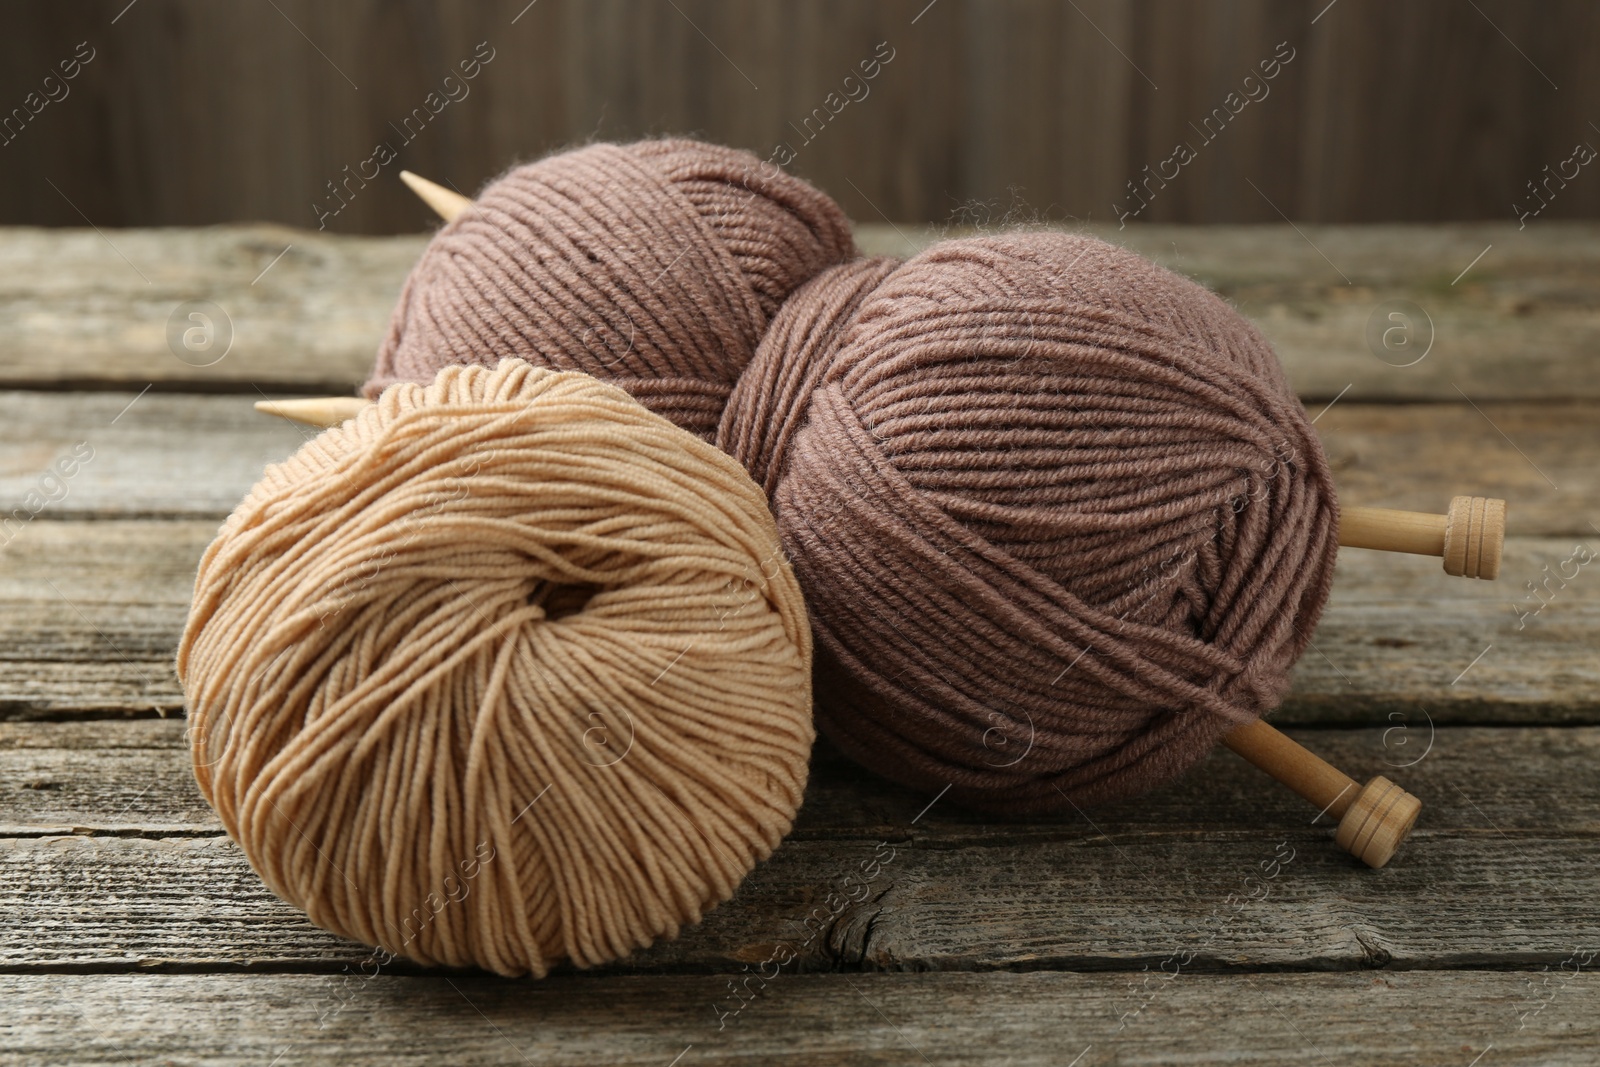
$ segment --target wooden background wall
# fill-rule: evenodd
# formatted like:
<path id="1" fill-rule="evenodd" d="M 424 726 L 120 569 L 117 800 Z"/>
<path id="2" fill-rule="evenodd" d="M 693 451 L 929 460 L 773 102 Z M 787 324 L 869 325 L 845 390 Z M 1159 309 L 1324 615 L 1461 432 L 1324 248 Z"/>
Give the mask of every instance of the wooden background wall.
<path id="1" fill-rule="evenodd" d="M 1347 221 L 1513 218 L 1513 202 L 1535 207 L 1526 186 L 1570 159 L 1578 142 L 1600 146 L 1600 3 L 1573 0 L 1027 0 L 546 0 L 451 4 L 403 0 L 98 0 L 8 7 L 0 45 L 0 116 L 11 113 L 82 40 L 95 50 L 65 98 L 47 105 L 0 144 L 0 224 L 139 226 L 269 219 L 314 229 L 327 186 L 388 141 L 399 157 L 327 223 L 332 232 L 383 233 L 421 229 L 429 220 L 392 177 L 403 166 L 470 192 L 510 163 L 588 139 L 687 131 L 768 154 L 783 140 L 799 150 L 790 169 L 818 181 L 862 221 L 941 221 L 989 215 L 1107 220 L 1131 180 L 1186 138 L 1198 154 L 1139 217 L 1163 222 Z M 392 128 L 484 40 L 495 52 L 465 98 L 450 104 L 406 145 Z M 1246 106 L 1210 145 L 1190 131 L 1284 41 L 1295 51 L 1263 100 Z M 881 41 L 894 50 L 864 99 L 846 105 L 808 145 L 793 131 Z M 1550 184 L 1541 220 L 1600 215 L 1600 167 L 1585 167 L 1571 182 Z"/>

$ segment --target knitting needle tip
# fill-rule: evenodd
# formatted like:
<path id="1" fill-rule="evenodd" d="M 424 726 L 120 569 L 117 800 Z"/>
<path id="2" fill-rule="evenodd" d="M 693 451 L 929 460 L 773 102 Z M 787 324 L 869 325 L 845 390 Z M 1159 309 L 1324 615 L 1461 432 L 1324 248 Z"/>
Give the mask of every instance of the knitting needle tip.
<path id="1" fill-rule="evenodd" d="M 253 405 L 257 411 L 313 426 L 326 428 L 337 425 L 351 418 L 370 405 L 371 401 L 355 397 L 319 397 L 294 400 L 272 401 L 258 401 Z"/>
<path id="2" fill-rule="evenodd" d="M 471 199 L 410 172 L 403 170 L 398 174 L 403 182 L 446 222 L 452 222 L 473 203 Z"/>

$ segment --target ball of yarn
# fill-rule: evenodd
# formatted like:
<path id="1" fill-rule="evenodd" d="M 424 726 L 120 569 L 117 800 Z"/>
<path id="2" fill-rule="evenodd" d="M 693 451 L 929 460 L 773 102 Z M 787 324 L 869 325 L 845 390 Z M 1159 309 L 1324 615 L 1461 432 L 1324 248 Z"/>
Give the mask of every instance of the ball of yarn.
<path id="1" fill-rule="evenodd" d="M 848 220 L 830 197 L 747 152 L 686 140 L 657 140 L 625 145 L 597 144 L 515 168 L 487 187 L 469 209 L 437 234 L 408 278 L 365 392 L 372 397 L 394 381 L 429 382 L 440 368 L 453 364 L 493 364 L 516 356 L 558 370 L 583 370 L 623 387 L 651 409 L 709 439 L 732 388 L 777 309 L 800 284 L 854 252 Z"/>
<path id="2" fill-rule="evenodd" d="M 200 789 L 268 886 L 323 927 L 421 962 L 541 975 L 557 961 L 594 965 L 675 933 L 724 898 L 787 831 L 803 794 L 811 741 L 810 640 L 803 603 L 761 492 L 731 458 L 587 375 L 539 370 L 514 359 L 498 366 L 447 368 L 429 386 L 397 385 L 353 421 L 325 432 L 268 471 L 223 526 L 202 560 L 177 662 L 193 724 L 192 749 Z"/>
<path id="3" fill-rule="evenodd" d="M 1267 341 L 1222 299 L 1132 253 L 1087 237 L 1042 232 L 944 242 L 904 263 L 868 259 L 829 270 L 799 290 L 781 311 L 730 398 L 717 438 L 766 489 L 807 600 L 817 641 L 817 723 L 848 755 L 889 778 L 988 810 L 1024 812 L 1123 798 L 1182 773 L 1225 732 L 1277 706 L 1327 599 L 1336 549 L 1337 503 L 1321 448 Z"/>

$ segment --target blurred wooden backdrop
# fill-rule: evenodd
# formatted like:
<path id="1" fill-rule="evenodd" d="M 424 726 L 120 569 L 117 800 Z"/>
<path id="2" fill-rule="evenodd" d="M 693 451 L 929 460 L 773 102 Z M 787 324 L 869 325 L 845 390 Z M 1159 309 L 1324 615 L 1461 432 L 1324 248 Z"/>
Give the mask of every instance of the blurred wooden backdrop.
<path id="1" fill-rule="evenodd" d="M 1535 206 L 1527 186 L 1566 166 L 1580 141 L 1600 146 L 1600 5 L 1586 0 L 1041 0 L 558 0 L 440 3 L 415 0 L 99 0 L 76 4 L 8 5 L 0 49 L 0 116 L 13 114 L 82 41 L 95 51 L 64 96 L 10 127 L 0 148 L 0 224 L 139 226 L 268 219 L 314 229 L 317 203 L 337 205 L 327 190 L 387 141 L 399 156 L 327 223 L 332 232 L 384 233 L 420 229 L 430 221 L 393 178 L 403 166 L 470 192 L 512 162 L 583 141 L 686 131 L 769 154 L 780 141 L 798 150 L 790 169 L 818 181 L 862 221 L 937 221 L 990 216 L 1110 219 L 1114 201 L 1133 206 L 1125 186 L 1187 139 L 1199 151 L 1139 218 L 1167 222 L 1350 221 L 1512 218 L 1514 202 Z M 1247 105 L 1209 145 L 1191 131 L 1282 43 L 1295 52 L 1261 101 Z M 495 53 L 463 98 L 448 104 L 407 145 L 395 129 L 482 41 Z M 894 52 L 861 99 L 847 104 L 806 144 L 795 131 L 883 41 Z M 1600 167 L 1585 167 L 1574 179 L 1547 184 L 1542 219 L 1600 215 Z"/>

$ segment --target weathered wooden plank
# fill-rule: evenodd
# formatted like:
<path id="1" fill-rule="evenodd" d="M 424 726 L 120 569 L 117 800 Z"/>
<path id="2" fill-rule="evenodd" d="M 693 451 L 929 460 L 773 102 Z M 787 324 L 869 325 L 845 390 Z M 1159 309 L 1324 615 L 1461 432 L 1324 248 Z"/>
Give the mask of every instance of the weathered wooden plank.
<path id="1" fill-rule="evenodd" d="M 1139 969 L 1180 950 L 1201 970 L 1514 967 L 1551 965 L 1600 938 L 1593 901 L 1600 890 L 1600 843 L 1594 835 L 1560 836 L 1533 831 L 1417 832 L 1407 844 L 1403 861 L 1376 873 L 1361 867 L 1302 822 L 1296 827 L 1205 834 L 1185 827 L 1108 840 L 1088 829 L 1008 844 L 944 843 L 931 833 L 890 843 L 794 840 L 756 870 L 733 898 L 680 937 L 606 968 L 617 972 L 696 971 L 758 963 L 787 948 L 797 970 Z M 18 971 L 246 970 L 334 970 L 365 958 L 366 948 L 318 929 L 268 891 L 227 838 L 73 837 L 0 839 L 0 969 Z M 1277 857 L 1293 857 L 1273 881 L 1261 871 Z M 860 864 L 884 861 L 877 880 L 862 879 Z M 864 884 L 870 893 L 859 905 L 847 899 Z"/>
<path id="2" fill-rule="evenodd" d="M 1587 772 L 1600 748 L 1600 730 L 1476 730 L 1410 737 L 1410 750 L 1374 731 L 1299 735 L 1359 773 L 1389 772 L 1426 800 L 1424 820 L 1394 865 L 1370 872 L 1334 848 L 1303 805 L 1222 751 L 1187 779 L 1133 803 L 1018 822 L 966 813 L 926 797 L 874 781 L 825 750 L 795 834 L 720 908 L 680 938 L 615 965 L 614 970 L 696 970 L 760 962 L 781 945 L 793 950 L 796 969 L 1138 968 L 1182 948 L 1200 969 L 1519 966 L 1557 963 L 1572 947 L 1600 941 L 1600 787 Z M 5 799 L 17 823 L 29 804 L 41 821 L 67 815 L 90 835 L 0 838 L 0 969 L 328 969 L 361 959 L 363 949 L 315 928 L 261 885 L 232 841 L 215 835 L 178 749 L 60 750 L 25 748 L 0 753 L 0 767 L 24 777 Z M 125 724 L 124 731 L 160 725 L 170 743 L 176 724 Z M 24 798 L 55 784 L 60 798 Z M 871 879 L 859 873 L 874 858 L 882 864 Z"/>
<path id="3" fill-rule="evenodd" d="M 126 383 L 136 391 L 151 382 L 170 383 L 271 389 L 294 382 L 347 392 L 364 377 L 406 274 L 426 241 L 424 236 L 348 239 L 274 226 L 118 231 L 110 240 L 93 230 L 8 229 L 0 233 L 0 358 L 7 383 Z M 210 300 L 226 317 L 213 316 L 216 343 L 203 351 L 169 343 L 169 323 L 181 304 Z M 178 338 L 192 325 L 184 312 L 175 323 Z M 231 348 L 222 342 L 231 331 Z"/>
<path id="4" fill-rule="evenodd" d="M 40 518 L 197 517 L 220 519 L 235 506 L 269 463 L 281 460 L 314 435 L 311 429 L 254 412 L 252 404 L 266 394 L 211 396 L 133 392 L 48 393 L 0 391 L 0 519 L 0 546 L 35 508 Z M 1501 496 L 1509 501 L 1508 530 L 1521 535 L 1593 534 L 1593 503 L 1600 498 L 1600 471 L 1591 460 L 1600 444 L 1600 403 L 1506 403 L 1397 405 L 1352 403 L 1348 397 L 1324 411 L 1316 405 L 1317 426 L 1345 504 L 1443 511 L 1454 493 Z M 55 479 L 51 469 L 74 456 L 88 456 L 67 479 Z"/>
<path id="5" fill-rule="evenodd" d="M 183 700 L 170 654 L 157 659 L 113 658 L 86 663 L 0 660 L 0 718 L 34 718 L 67 715 L 94 717 L 164 715 L 181 711 Z"/>
<path id="6" fill-rule="evenodd" d="M 1493 583 L 1449 578 L 1428 558 L 1352 549 L 1342 552 L 1333 593 L 1311 647 L 1296 666 L 1293 689 L 1283 711 L 1285 721 L 1371 723 L 1394 719 L 1420 726 L 1427 715 L 1440 722 L 1600 722 L 1600 573 L 1578 547 L 1600 555 L 1600 534 L 1570 538 L 1514 538 L 1507 541 L 1501 579 Z M 1544 583 L 1546 574 L 1557 576 L 1530 594 L 1528 582 Z"/>
<path id="7" fill-rule="evenodd" d="M 1590 358 L 1600 337 L 1600 226 L 1570 222 L 1520 231 L 1509 222 L 1437 226 L 1264 227 L 1094 226 L 1090 231 L 1140 251 L 1222 292 L 1257 322 L 1278 349 L 1301 396 L 1323 402 L 1350 386 L 1345 400 L 1460 400 L 1459 388 L 1478 400 L 1600 397 Z M 191 389 L 345 391 L 365 377 L 402 282 L 426 237 L 346 238 L 284 228 L 232 226 L 201 230 L 118 231 L 115 248 L 93 230 L 0 229 L 0 385 L 121 384 L 137 389 L 152 381 Z M 209 299 L 232 325 L 233 347 L 211 366 L 216 350 L 175 356 L 167 326 L 181 302 Z M 1429 351 L 1415 366 L 1392 366 L 1414 357 L 1391 351 L 1377 357 L 1367 341 L 1368 320 L 1382 303 L 1400 298 L 1421 306 L 1406 353 Z M 863 249 L 904 254 L 937 238 L 974 231 L 871 225 L 858 229 Z"/>
<path id="8" fill-rule="evenodd" d="M 41 520 L 165 515 L 221 519 L 235 506 L 271 462 L 280 461 L 315 434 L 307 428 L 253 411 L 252 404 L 266 393 L 212 398 L 135 391 L 124 393 L 0 393 L 0 438 L 5 444 L 0 456 L 0 542 L 28 536 L 27 527 Z"/>
<path id="9" fill-rule="evenodd" d="M 1600 535 L 1510 538 L 1500 582 L 1449 579 L 1435 559 L 1350 549 L 1341 557 L 1334 592 L 1310 649 L 1297 667 L 1294 689 L 1280 715 L 1284 722 L 1387 723 L 1394 714 L 1421 728 L 1427 715 L 1435 722 L 1600 722 L 1600 580 L 1592 566 L 1568 562 L 1578 542 L 1600 553 Z M 194 566 L 216 529 L 212 521 L 57 522 L 40 519 L 28 524 L 0 553 L 0 718 L 172 713 L 183 704 L 171 661 L 189 603 Z M 1532 595 L 1525 584 L 1545 581 L 1546 568 L 1558 577 Z M 1559 575 L 1576 574 L 1563 588 Z"/>
<path id="10" fill-rule="evenodd" d="M 1495 496 L 1508 500 L 1508 529 L 1512 534 L 1595 535 L 1600 517 L 1600 471 L 1593 460 L 1600 451 L 1600 407 L 1587 403 L 1493 403 L 1478 395 L 1475 404 L 1401 405 L 1349 404 L 1343 400 L 1324 410 L 1315 405 L 1310 407 L 1343 504 L 1443 511 L 1449 497 L 1458 494 Z"/>
<path id="11" fill-rule="evenodd" d="M 1351 1067 L 1467 1063 L 1493 1046 L 1490 1063 L 1564 1067 L 1591 1064 L 1599 1035 L 1593 974 L 1569 971 L 1229 976 L 1180 973 L 1177 977 L 1044 973 L 776 976 L 734 1016 L 729 988 L 747 975 L 624 977 L 511 981 L 474 977 L 321 976 L 55 975 L 0 977 L 8 1011 L 0 1032 L 20 1063 L 191 1062 L 226 1065 L 349 1063 L 647 1065 L 722 1063 L 1025 1065 L 1243 1064 L 1334 1063 Z"/>
<path id="12" fill-rule="evenodd" d="M 1445 727 L 1433 730 L 1415 709 L 1407 720 L 1361 730 L 1288 728 L 1289 734 L 1357 778 L 1388 774 L 1425 802 L 1422 828 L 1430 832 L 1500 830 L 1586 834 L 1600 831 L 1600 777 L 1587 772 L 1600 761 L 1600 727 Z M 0 836 L 82 833 L 147 836 L 220 834 L 223 829 L 194 786 L 183 719 L 128 721 L 0 722 Z M 1132 802 L 1021 820 L 998 819 L 945 804 L 934 804 L 915 824 L 942 842 L 1003 843 L 1094 833 L 1117 840 L 1173 831 L 1228 834 L 1261 827 L 1300 828 L 1312 815 L 1303 802 L 1224 750 L 1218 750 L 1189 775 Z M 811 784 L 791 838 L 817 841 L 898 838 L 929 797 L 879 780 L 846 759 L 823 739 L 813 754 Z"/>
<path id="13" fill-rule="evenodd" d="M 172 660 L 190 600 L 195 566 L 215 530 L 214 522 L 56 522 L 43 517 L 22 525 L 0 552 L 0 718 L 16 715 L 81 714 L 164 714 L 181 710 L 183 701 Z"/>
<path id="14" fill-rule="evenodd" d="M 1141 0 L 1128 14 L 1139 32 L 1132 34 L 1125 68 L 1133 100 L 1125 150 L 1116 163 L 1125 173 L 1092 204 L 1097 219 L 1131 211 L 1142 222 L 1281 222 L 1282 215 L 1240 178 L 1244 174 L 1297 221 L 1321 221 L 1298 209 L 1300 188 L 1306 182 L 1304 154 L 1318 146 L 1306 143 L 1308 67 L 1329 62 L 1343 66 L 1321 47 L 1326 36 L 1299 5 L 1247 0 L 1235 3 L 1226 29 L 1212 20 L 1204 3 L 1165 7 L 1157 0 Z M 1256 74 L 1249 87 L 1260 97 L 1222 128 L 1206 109 L 1222 102 L 1233 80 L 1249 72 Z M 1196 59 L 1211 73 L 1201 87 L 1179 94 L 1172 93 L 1170 78 L 1179 71 L 1193 70 Z M 1166 163 L 1181 142 L 1194 152 L 1178 170 Z M 1266 67 L 1276 76 L 1263 80 L 1261 62 L 1275 56 L 1290 62 Z M 1283 149 L 1290 145 L 1301 146 L 1290 162 Z M 1390 213 L 1382 218 L 1413 218 L 1417 215 Z"/>
<path id="15" fill-rule="evenodd" d="M 182 719 L 73 723 L 0 723 L 0 835 L 85 832 L 110 833 L 189 833 L 214 835 L 222 832 L 221 824 L 200 794 L 193 778 Z"/>

